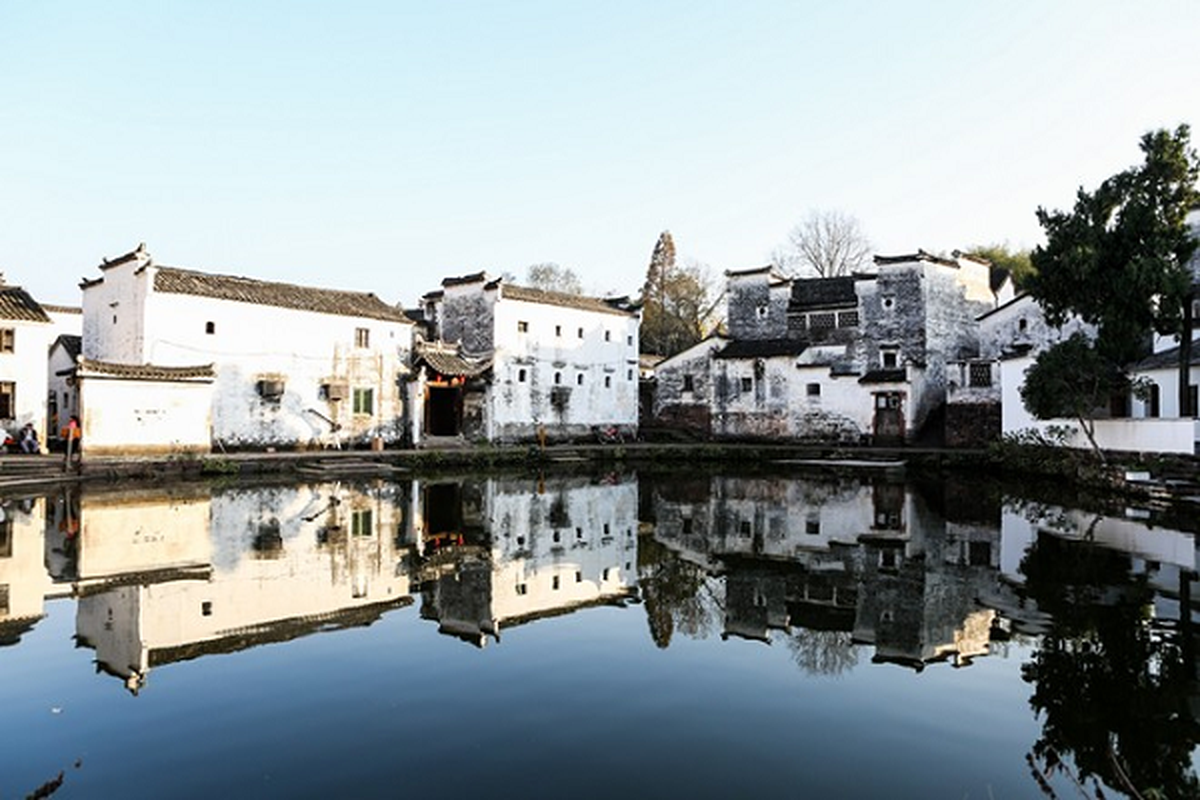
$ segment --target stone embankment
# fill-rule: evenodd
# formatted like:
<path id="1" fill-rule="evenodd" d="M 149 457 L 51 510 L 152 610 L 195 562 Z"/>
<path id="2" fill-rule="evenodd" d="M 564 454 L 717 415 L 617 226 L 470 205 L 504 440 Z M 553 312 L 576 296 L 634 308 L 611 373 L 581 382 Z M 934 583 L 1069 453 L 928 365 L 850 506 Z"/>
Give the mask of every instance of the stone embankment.
<path id="1" fill-rule="evenodd" d="M 232 479 L 266 477 L 300 480 L 386 479 L 428 470 L 473 470 L 506 467 L 552 469 L 705 467 L 744 470 L 817 470 L 836 473 L 893 472 L 906 469 L 934 472 L 979 470 L 994 475 L 1032 477 L 1144 499 L 1153 503 L 1200 507 L 1200 459 L 1177 457 L 1167 460 L 1153 457 L 1125 458 L 1106 465 L 1083 465 L 1076 450 L 1050 454 L 1016 453 L 1002 449 L 972 450 L 946 448 L 830 446 L 748 442 L 638 443 L 622 444 L 562 444 L 540 448 L 533 446 L 450 445 L 401 450 L 260 452 L 154 457 L 85 458 L 68 464 L 62 455 L 0 455 L 0 491 L 60 484 L 146 482 L 164 483 L 198 479 Z"/>

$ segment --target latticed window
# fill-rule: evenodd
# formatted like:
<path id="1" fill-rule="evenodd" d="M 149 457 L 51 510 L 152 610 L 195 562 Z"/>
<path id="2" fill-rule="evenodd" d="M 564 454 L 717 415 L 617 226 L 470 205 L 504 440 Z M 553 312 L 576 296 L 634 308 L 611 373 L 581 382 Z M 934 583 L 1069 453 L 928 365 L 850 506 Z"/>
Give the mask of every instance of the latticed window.
<path id="1" fill-rule="evenodd" d="M 11 353 L 15 351 L 15 329 L 9 328 L 0 329 L 0 352 Z"/>
<path id="2" fill-rule="evenodd" d="M 992 376 L 991 363 L 971 363 L 969 366 L 969 385 L 973 387 L 990 387 L 992 384 Z"/>
<path id="3" fill-rule="evenodd" d="M 814 313 L 809 316 L 809 330 L 818 331 L 833 329 L 836 325 L 836 315 L 831 312 Z"/>
<path id="4" fill-rule="evenodd" d="M 365 348 L 369 347 L 370 335 L 370 330 L 367 328 L 355 328 L 355 346 L 359 348 Z"/>
<path id="5" fill-rule="evenodd" d="M 839 312 L 837 316 L 837 327 L 842 328 L 858 327 L 859 322 L 859 316 L 857 310 L 847 311 Z"/>

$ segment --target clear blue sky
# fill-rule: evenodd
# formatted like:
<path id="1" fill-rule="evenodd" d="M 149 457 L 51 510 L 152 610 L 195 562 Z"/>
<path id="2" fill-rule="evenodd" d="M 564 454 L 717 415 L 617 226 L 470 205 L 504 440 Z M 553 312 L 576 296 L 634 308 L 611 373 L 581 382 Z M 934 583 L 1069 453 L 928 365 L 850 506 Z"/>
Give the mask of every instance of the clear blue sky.
<path id="1" fill-rule="evenodd" d="M 681 256 L 710 264 L 714 272 L 760 265 L 808 209 L 837 209 L 856 215 L 880 253 L 951 249 L 996 241 L 1025 247 L 1040 241 L 1036 206 L 1069 207 L 1075 191 L 1140 160 L 1137 139 L 1150 128 L 1200 123 L 1200 1 L 1048 2 L 588 2 L 73 2 L 0 0 L 0 269 L 45 302 L 79 303 L 78 280 L 98 274 L 95 265 L 144 241 L 161 264 L 371 292 L 409 305 L 448 276 L 481 269 L 523 276 L 529 264 L 552 260 L 577 271 L 591 291 L 637 292 L 658 233 L 670 228 Z"/>

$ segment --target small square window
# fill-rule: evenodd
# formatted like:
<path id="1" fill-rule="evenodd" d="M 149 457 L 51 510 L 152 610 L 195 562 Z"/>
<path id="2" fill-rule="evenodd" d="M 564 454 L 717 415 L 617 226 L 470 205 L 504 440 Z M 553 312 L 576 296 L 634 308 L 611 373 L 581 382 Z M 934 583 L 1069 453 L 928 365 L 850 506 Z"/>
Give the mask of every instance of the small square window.
<path id="1" fill-rule="evenodd" d="M 690 374 L 685 374 L 683 377 L 683 392 L 694 392 L 694 377 Z"/>
<path id="2" fill-rule="evenodd" d="M 561 372 L 555 372 L 554 377 L 554 382 L 556 385 L 560 385 L 562 381 L 562 377 Z"/>
<path id="3" fill-rule="evenodd" d="M 817 397 L 821 395 L 821 383 L 808 383 L 806 386 L 806 395 L 812 397 Z"/>
<path id="4" fill-rule="evenodd" d="M 582 571 L 576 571 L 575 576 L 575 583 L 581 583 L 583 579 Z"/>
<path id="5" fill-rule="evenodd" d="M 527 377 L 527 373 L 525 369 L 518 369 L 518 382 L 526 382 Z"/>
<path id="6" fill-rule="evenodd" d="M 527 595 L 527 586 L 524 582 L 516 585 L 516 595 Z"/>
<path id="7" fill-rule="evenodd" d="M 881 353 L 881 361 L 883 369 L 895 369 L 898 365 L 898 352 L 895 350 L 883 350 Z"/>
<path id="8" fill-rule="evenodd" d="M 212 616 L 213 605 L 211 601 L 202 601 L 201 606 L 201 610 L 202 616 Z"/>
<path id="9" fill-rule="evenodd" d="M 9 328 L 4 328 L 0 330 L 0 352 L 9 353 L 13 353 L 15 349 L 15 329 Z"/>
<path id="10" fill-rule="evenodd" d="M 216 327 L 215 322 L 211 321 L 205 322 L 205 333 L 209 335 L 215 334 Z"/>
<path id="11" fill-rule="evenodd" d="M 577 385 L 582 386 L 584 381 L 584 377 L 583 373 L 579 373 L 578 375 L 577 373 Z"/>
<path id="12" fill-rule="evenodd" d="M 740 379 L 741 391 L 745 392 L 749 392 L 753 390 L 753 379 L 749 377 L 744 377 Z"/>
<path id="13" fill-rule="evenodd" d="M 356 328 L 354 337 L 355 347 L 360 348 L 365 348 L 369 347 L 370 335 L 369 329 L 365 328 Z"/>
<path id="14" fill-rule="evenodd" d="M 527 321 L 517 321 L 517 329 L 519 333 L 527 333 L 529 329 L 529 325 Z"/>

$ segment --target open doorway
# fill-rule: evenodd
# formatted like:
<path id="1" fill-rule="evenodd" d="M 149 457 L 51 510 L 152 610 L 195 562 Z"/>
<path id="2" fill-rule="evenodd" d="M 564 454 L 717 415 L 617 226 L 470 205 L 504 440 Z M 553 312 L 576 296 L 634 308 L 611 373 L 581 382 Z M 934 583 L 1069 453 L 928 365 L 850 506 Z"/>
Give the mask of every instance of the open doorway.
<path id="1" fill-rule="evenodd" d="M 456 436 L 461 432 L 462 418 L 462 386 L 428 385 L 425 404 L 426 414 L 425 426 L 428 436 Z"/>

